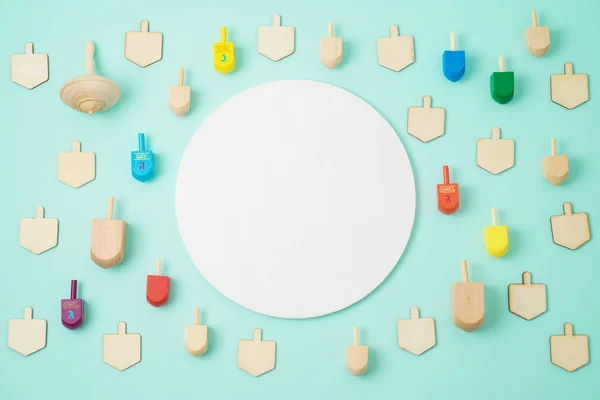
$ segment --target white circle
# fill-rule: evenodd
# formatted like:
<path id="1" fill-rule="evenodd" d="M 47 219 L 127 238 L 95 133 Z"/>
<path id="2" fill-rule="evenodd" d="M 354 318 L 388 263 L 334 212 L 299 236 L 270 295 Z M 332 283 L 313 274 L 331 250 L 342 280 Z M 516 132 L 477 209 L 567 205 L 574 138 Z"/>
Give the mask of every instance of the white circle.
<path id="1" fill-rule="evenodd" d="M 285 318 L 308 318 L 328 314 L 352 305 L 372 292 L 392 271 L 408 242 L 415 215 L 415 190 L 413 173 L 406 153 L 394 130 L 378 112 L 360 98 L 332 85 L 312 81 L 293 80 L 268 83 L 250 89 L 228 100 L 208 117 L 191 140 L 181 162 L 176 187 L 176 211 L 179 228 L 186 248 L 199 271 L 218 290 L 234 302 L 258 313 Z"/>

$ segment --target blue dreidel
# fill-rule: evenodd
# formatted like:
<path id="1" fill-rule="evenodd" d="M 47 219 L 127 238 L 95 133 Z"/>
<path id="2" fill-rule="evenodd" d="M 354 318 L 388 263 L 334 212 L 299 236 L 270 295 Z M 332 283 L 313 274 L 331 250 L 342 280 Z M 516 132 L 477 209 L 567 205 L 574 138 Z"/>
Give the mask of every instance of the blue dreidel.
<path id="1" fill-rule="evenodd" d="M 132 175 L 137 181 L 146 182 L 154 177 L 154 156 L 152 151 L 146 151 L 145 135 L 142 133 L 138 133 L 138 151 L 131 151 L 131 169 Z"/>
<path id="2" fill-rule="evenodd" d="M 451 50 L 444 51 L 442 60 L 443 72 L 444 76 L 451 82 L 456 82 L 464 76 L 466 65 L 465 51 L 456 51 L 456 36 L 454 32 L 451 32 Z"/>

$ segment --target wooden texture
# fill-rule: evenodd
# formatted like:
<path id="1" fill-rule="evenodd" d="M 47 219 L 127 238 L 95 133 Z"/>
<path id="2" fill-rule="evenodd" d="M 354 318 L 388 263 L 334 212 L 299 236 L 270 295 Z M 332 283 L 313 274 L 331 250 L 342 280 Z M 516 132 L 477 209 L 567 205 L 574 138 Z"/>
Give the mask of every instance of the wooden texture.
<path id="1" fill-rule="evenodd" d="M 156 275 L 147 275 L 146 294 L 146 298 L 148 303 L 155 307 L 159 307 L 163 305 L 168 301 L 170 292 L 170 277 L 161 275 L 161 264 L 160 259 L 156 259 Z"/>
<path id="2" fill-rule="evenodd" d="M 81 142 L 75 140 L 72 144 L 72 152 L 66 152 L 58 153 L 58 180 L 74 188 L 78 188 L 95 179 L 95 153 L 91 152 L 81 152 Z"/>
<path id="3" fill-rule="evenodd" d="M 467 261 L 461 261 L 462 275 L 462 282 L 453 283 L 451 287 L 452 297 L 452 309 L 453 323 L 459 328 L 467 332 L 471 332 L 481 327 L 484 323 L 485 312 L 484 289 L 484 284 L 481 282 L 469 282 L 468 276 Z"/>
<path id="4" fill-rule="evenodd" d="M 360 346 L 358 339 L 358 327 L 355 326 L 353 329 L 353 333 L 354 337 L 353 345 L 348 345 L 346 349 L 346 368 L 351 374 L 355 376 L 359 376 L 363 374 L 367 371 L 368 367 L 368 346 Z"/>
<path id="5" fill-rule="evenodd" d="M 505 71 L 504 64 L 504 59 L 501 55 L 499 58 L 499 72 L 493 72 L 490 78 L 490 93 L 492 98 L 499 104 L 505 104 L 509 102 L 513 99 L 515 87 L 514 84 L 514 72 L 510 71 Z"/>
<path id="6" fill-rule="evenodd" d="M 228 74 L 234 71 L 236 66 L 235 61 L 235 47 L 233 42 L 227 42 L 227 27 L 221 27 L 220 34 L 220 42 L 213 43 L 213 65 L 216 71 L 223 74 Z"/>
<path id="7" fill-rule="evenodd" d="M 459 207 L 459 188 L 457 183 L 450 183 L 449 170 L 448 166 L 444 165 L 443 168 L 443 184 L 437 184 L 437 194 L 438 210 L 444 214 L 449 215 L 457 211 Z"/>
<path id="8" fill-rule="evenodd" d="M 419 307 L 412 307 L 410 310 L 411 319 L 401 319 L 397 321 L 397 328 L 398 344 L 400 348 L 416 355 L 420 355 L 436 345 L 435 322 L 433 318 L 419 318 Z"/>
<path id="9" fill-rule="evenodd" d="M 492 208 L 491 212 L 492 218 L 492 225 L 484 228 L 484 242 L 486 250 L 489 254 L 497 258 L 503 257 L 508 252 L 509 246 L 508 229 L 506 225 L 498 225 L 497 220 L 496 209 Z"/>
<path id="10" fill-rule="evenodd" d="M 91 246 L 91 259 L 99 266 L 106 269 L 116 266 L 121 263 L 124 257 L 126 242 L 126 223 L 121 220 L 114 220 L 113 215 L 114 197 L 110 196 L 108 200 L 108 210 L 106 219 L 92 219 Z"/>
<path id="11" fill-rule="evenodd" d="M 295 28 L 292 26 L 281 26 L 281 19 L 280 15 L 273 15 L 272 26 L 258 26 L 258 52 L 268 58 L 274 61 L 278 61 L 294 53 L 295 49 Z"/>
<path id="12" fill-rule="evenodd" d="M 105 363 L 121 371 L 125 370 L 141 361 L 141 335 L 136 333 L 134 334 L 128 334 L 126 331 L 126 322 L 118 322 L 118 334 L 107 334 L 103 335 L 102 346 L 102 358 Z"/>
<path id="13" fill-rule="evenodd" d="M 129 60 L 141 67 L 145 67 L 154 63 L 162 59 L 163 34 L 159 32 L 149 32 L 149 23 L 146 19 L 140 22 L 140 31 L 130 31 L 126 32 L 125 41 L 125 57 Z"/>
<path id="14" fill-rule="evenodd" d="M 24 319 L 11 319 L 8 323 L 8 346 L 22 355 L 27 356 L 46 347 L 47 324 L 46 320 L 32 318 L 33 312 L 31 307 L 24 308 Z"/>
<path id="15" fill-rule="evenodd" d="M 395 72 L 398 72 L 415 62 L 414 36 L 399 36 L 399 31 L 398 26 L 392 25 L 390 28 L 390 37 L 385 37 L 377 39 L 377 50 L 378 64 Z"/>
<path id="16" fill-rule="evenodd" d="M 591 234 L 588 216 L 586 212 L 573 213 L 571 203 L 567 202 L 563 204 L 564 214 L 550 217 L 553 242 L 558 245 L 572 250 L 576 250 L 591 239 Z"/>
<path id="17" fill-rule="evenodd" d="M 549 182 L 556 186 L 562 184 L 567 179 L 569 171 L 568 156 L 564 154 L 557 155 L 556 146 L 556 138 L 551 138 L 551 155 L 543 157 L 542 162 L 542 169 L 544 178 Z"/>
<path id="18" fill-rule="evenodd" d="M 589 363 L 589 341 L 587 335 L 577 334 L 573 334 L 573 327 L 571 323 L 564 324 L 564 335 L 554 335 L 550 337 L 550 351 L 551 361 L 553 364 L 570 372 L 574 371 Z"/>
<path id="19" fill-rule="evenodd" d="M 444 51 L 442 58 L 442 68 L 444 76 L 451 82 L 457 82 L 464 76 L 466 68 L 466 56 L 465 51 L 456 51 L 456 35 L 453 31 L 451 34 L 451 43 L 450 50 Z"/>
<path id="20" fill-rule="evenodd" d="M 183 85 L 184 81 L 184 68 L 180 68 L 179 75 L 179 80 L 178 85 L 174 85 L 170 86 L 169 91 L 169 107 L 171 112 L 177 116 L 182 116 L 186 114 L 190 109 L 191 93 L 191 87 Z"/>
<path id="21" fill-rule="evenodd" d="M 240 340 L 238 344 L 238 367 L 252 376 L 257 377 L 275 369 L 276 351 L 276 343 L 273 341 L 266 341 L 262 340 L 262 332 L 260 328 L 255 328 L 254 331 L 252 340 Z"/>
<path id="22" fill-rule="evenodd" d="M 570 110 L 573 109 L 589 100 L 589 94 L 588 75 L 581 73 L 575 74 L 573 71 L 573 65 L 571 62 L 567 62 L 564 66 L 564 74 L 553 74 L 550 79 L 551 93 L 551 100 L 555 103 L 560 105 Z"/>
<path id="23" fill-rule="evenodd" d="M 500 128 L 494 127 L 492 130 L 491 138 L 481 138 L 477 140 L 477 154 L 476 158 L 478 166 L 495 175 L 513 167 L 515 163 L 515 141 L 511 139 L 501 139 L 500 134 Z"/>
<path id="24" fill-rule="evenodd" d="M 332 69 L 336 67 L 341 63 L 342 59 L 342 37 L 334 37 L 333 27 L 333 23 L 329 23 L 328 28 L 328 37 L 320 39 L 320 53 L 321 63 L 328 68 Z"/>
<path id="25" fill-rule="evenodd" d="M 185 347 L 188 353 L 194 356 L 200 356 L 206 353 L 208 346 L 208 329 L 207 325 L 200 325 L 200 309 L 195 307 L 195 317 L 193 325 L 187 325 L 185 331 Z"/>
<path id="26" fill-rule="evenodd" d="M 530 320 L 547 311 L 546 289 L 546 285 L 539 283 L 531 284 L 531 274 L 525 271 L 522 275 L 522 284 L 508 284 L 508 300 L 510 312 L 527 320 Z"/>
<path id="27" fill-rule="evenodd" d="M 528 52 L 533 55 L 537 57 L 541 57 L 548 51 L 550 44 L 549 30 L 547 26 L 538 26 L 537 16 L 536 11 L 532 11 L 532 27 L 526 29 L 525 33 L 526 47 Z"/>
<path id="28" fill-rule="evenodd" d="M 40 254 L 57 246 L 58 240 L 58 219 L 44 217 L 44 207 L 37 206 L 34 218 L 22 218 L 20 222 L 20 233 L 19 242 L 21 246 L 35 254 Z"/>
<path id="29" fill-rule="evenodd" d="M 431 96 L 423 96 L 422 107 L 416 106 L 412 106 L 408 108 L 408 114 L 407 131 L 409 134 L 426 143 L 443 135 L 445 127 L 445 109 L 431 107 Z"/>
<path id="30" fill-rule="evenodd" d="M 40 53 L 34 55 L 33 43 L 29 42 L 25 44 L 25 54 L 15 54 L 10 56 L 11 72 L 11 80 L 19 85 L 31 90 L 45 82 L 48 81 L 49 77 L 48 55 Z"/>

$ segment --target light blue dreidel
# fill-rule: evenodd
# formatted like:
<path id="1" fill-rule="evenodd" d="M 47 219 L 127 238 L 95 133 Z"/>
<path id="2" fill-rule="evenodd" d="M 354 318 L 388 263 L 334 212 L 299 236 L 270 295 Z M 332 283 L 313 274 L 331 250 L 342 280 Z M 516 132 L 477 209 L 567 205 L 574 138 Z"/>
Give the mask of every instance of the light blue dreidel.
<path id="1" fill-rule="evenodd" d="M 451 45 L 450 50 L 444 51 L 442 60 L 443 72 L 444 76 L 451 82 L 456 82 L 460 80 L 464 75 L 466 66 L 466 62 L 465 51 L 456 51 L 456 36 L 453 31 L 451 34 Z"/>
<path id="2" fill-rule="evenodd" d="M 146 182 L 154 177 L 154 156 L 152 151 L 146 151 L 145 135 L 142 133 L 138 133 L 138 151 L 131 151 L 131 169 L 132 175 L 137 181 Z"/>

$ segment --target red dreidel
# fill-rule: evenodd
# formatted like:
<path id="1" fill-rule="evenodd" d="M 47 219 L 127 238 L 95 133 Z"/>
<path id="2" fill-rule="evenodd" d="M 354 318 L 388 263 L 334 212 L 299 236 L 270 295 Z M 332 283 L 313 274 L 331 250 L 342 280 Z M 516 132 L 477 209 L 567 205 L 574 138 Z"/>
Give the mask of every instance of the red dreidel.
<path id="1" fill-rule="evenodd" d="M 83 322 L 83 300 L 77 298 L 77 280 L 71 280 L 71 292 L 70 299 L 61 299 L 61 319 L 63 326 L 71 330 L 78 328 Z"/>
<path id="2" fill-rule="evenodd" d="M 147 281 L 146 298 L 148 302 L 155 307 L 159 307 L 163 305 L 168 301 L 170 288 L 170 278 L 167 276 L 160 276 L 160 259 L 156 259 L 156 275 L 147 275 Z"/>
<path id="3" fill-rule="evenodd" d="M 459 204 L 459 189 L 457 183 L 450 183 L 448 166 L 444 165 L 443 168 L 443 176 L 444 184 L 437 184 L 437 189 L 438 207 L 439 211 L 447 215 L 449 215 L 457 211 Z"/>

